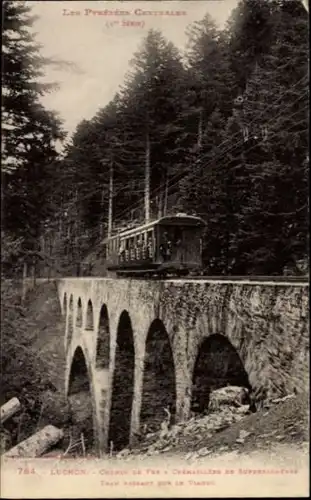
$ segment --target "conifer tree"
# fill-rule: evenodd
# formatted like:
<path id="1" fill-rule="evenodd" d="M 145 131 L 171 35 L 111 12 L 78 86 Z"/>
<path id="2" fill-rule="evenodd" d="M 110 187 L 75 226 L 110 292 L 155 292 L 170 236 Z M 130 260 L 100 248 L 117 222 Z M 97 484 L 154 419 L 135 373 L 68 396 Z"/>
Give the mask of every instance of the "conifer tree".
<path id="1" fill-rule="evenodd" d="M 45 109 L 40 101 L 40 96 L 54 87 L 48 84 L 39 83 L 40 78 L 43 74 L 43 67 L 48 61 L 40 56 L 38 46 L 31 31 L 35 18 L 31 13 L 31 8 L 22 1 L 8 1 L 3 1 L 3 78 L 2 123 L 3 142 L 2 146 L 3 214 L 3 226 L 6 232 L 23 237 L 25 249 L 36 249 L 41 223 L 45 218 L 47 207 L 46 200 L 47 188 L 52 182 L 52 173 L 48 166 L 57 158 L 56 143 L 64 137 L 60 121 L 54 113 Z"/>
<path id="2" fill-rule="evenodd" d="M 146 172 L 146 168 L 150 170 L 150 183 L 151 191 L 157 189 L 160 195 L 163 194 L 164 186 L 170 174 L 174 173 L 181 153 L 182 145 L 179 140 L 182 125 L 180 118 L 184 80 L 184 72 L 179 53 L 172 43 L 166 41 L 159 31 L 150 30 L 140 50 L 135 54 L 131 63 L 132 69 L 128 76 L 122 91 L 123 110 L 124 114 L 131 123 L 140 162 L 140 169 Z M 156 216 L 159 210 L 163 209 L 163 200 L 153 207 L 152 216 Z M 140 156 L 143 147 L 144 157 Z"/>
<path id="3" fill-rule="evenodd" d="M 248 130 L 248 146 L 252 145 L 251 150 L 245 154 L 245 177 L 251 180 L 250 195 L 248 201 L 242 207 L 239 215 L 240 242 L 239 251 L 244 262 L 249 262 L 251 271 L 256 261 L 258 267 L 267 273 L 274 272 L 281 274 L 287 266 L 295 270 L 297 263 L 306 258 L 308 225 L 307 220 L 308 180 L 308 123 L 307 34 L 308 26 L 307 17 L 299 1 L 280 3 L 279 11 L 275 15 L 275 30 L 270 52 L 263 61 L 263 67 L 257 66 L 248 82 L 244 97 L 244 120 Z"/>

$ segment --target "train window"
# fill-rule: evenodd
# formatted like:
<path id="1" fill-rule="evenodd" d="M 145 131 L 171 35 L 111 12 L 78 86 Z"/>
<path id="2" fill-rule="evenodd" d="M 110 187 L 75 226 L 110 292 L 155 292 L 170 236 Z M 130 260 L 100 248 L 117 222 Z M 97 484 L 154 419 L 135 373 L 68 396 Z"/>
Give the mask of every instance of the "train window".
<path id="1" fill-rule="evenodd" d="M 119 250 L 120 254 L 121 253 L 125 251 L 125 241 L 124 239 L 120 239 Z"/>
<path id="2" fill-rule="evenodd" d="M 147 248 L 148 256 L 149 258 L 153 258 L 153 230 L 149 230 L 151 231 L 147 231 Z"/>

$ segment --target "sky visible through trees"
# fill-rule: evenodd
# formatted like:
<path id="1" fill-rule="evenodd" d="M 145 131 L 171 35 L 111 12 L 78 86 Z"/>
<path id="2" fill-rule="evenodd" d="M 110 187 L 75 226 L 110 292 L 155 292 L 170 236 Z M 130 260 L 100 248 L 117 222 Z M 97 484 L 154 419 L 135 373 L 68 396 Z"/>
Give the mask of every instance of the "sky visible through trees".
<path id="1" fill-rule="evenodd" d="M 3 50 L 4 55 L 2 181 L 3 221 L 2 230 L 4 237 L 3 268 L 7 273 L 20 272 L 20 263 L 27 259 L 30 263 L 42 261 L 57 273 L 72 273 L 107 230 L 109 172 L 113 166 L 114 179 L 113 218 L 115 230 L 129 221 L 144 222 L 144 179 L 147 156 L 150 168 L 151 216 L 156 217 L 161 214 L 181 211 L 202 216 L 207 223 L 203 241 L 204 271 L 209 274 L 255 274 L 276 275 L 301 273 L 307 261 L 308 245 L 308 171 L 309 167 L 308 140 L 308 63 L 308 14 L 300 0 L 241 0 L 221 30 L 209 15 L 189 26 L 187 33 L 187 47 L 184 55 L 158 30 L 150 29 L 131 62 L 130 68 L 118 92 L 108 105 L 100 107 L 94 117 L 80 122 L 61 155 L 57 151 L 57 145 L 66 135 L 59 117 L 41 105 L 40 96 L 55 89 L 54 85 L 37 83 L 45 67 L 58 62 L 43 58 L 29 29 L 34 21 L 31 10 L 22 2 L 4 1 Z"/>

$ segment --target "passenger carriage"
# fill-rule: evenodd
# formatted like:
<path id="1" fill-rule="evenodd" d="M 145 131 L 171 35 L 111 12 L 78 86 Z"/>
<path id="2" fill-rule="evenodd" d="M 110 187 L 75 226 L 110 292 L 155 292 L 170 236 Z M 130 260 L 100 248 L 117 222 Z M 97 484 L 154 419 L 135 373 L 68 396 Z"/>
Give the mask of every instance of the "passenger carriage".
<path id="1" fill-rule="evenodd" d="M 113 271 L 120 275 L 133 275 L 152 274 L 163 275 L 171 273 L 176 274 L 186 274 L 192 270 L 197 270 L 202 267 L 201 246 L 202 233 L 205 223 L 201 218 L 184 214 L 178 214 L 174 216 L 165 216 L 142 226 L 124 231 L 107 239 L 103 242 L 106 255 L 108 271 Z"/>

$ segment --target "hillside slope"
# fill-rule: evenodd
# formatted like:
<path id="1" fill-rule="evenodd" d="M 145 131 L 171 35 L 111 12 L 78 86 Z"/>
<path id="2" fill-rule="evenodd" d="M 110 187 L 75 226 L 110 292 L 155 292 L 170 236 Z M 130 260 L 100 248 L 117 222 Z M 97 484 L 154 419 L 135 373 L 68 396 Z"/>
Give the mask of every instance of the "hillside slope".
<path id="1" fill-rule="evenodd" d="M 308 434 L 309 420 L 308 413 L 309 401 L 307 395 L 285 397 L 281 400 L 268 404 L 256 413 L 251 414 L 244 408 L 224 407 L 209 413 L 205 416 L 200 416 L 182 424 L 177 425 L 166 431 L 151 435 L 147 435 L 147 440 L 131 452 L 137 454 L 142 452 L 150 455 L 162 453 L 184 455 L 191 460 L 224 452 L 235 451 L 239 453 L 248 453 L 255 450 L 271 450 L 278 444 L 287 444 L 297 448 L 302 448 L 307 443 L 309 438 Z"/>
<path id="2" fill-rule="evenodd" d="M 17 397 L 21 401 L 23 410 L 9 421 L 3 427 L 11 433 L 12 445 L 28 437 L 46 424 L 62 425 L 68 420 L 68 410 L 64 396 L 65 354 L 64 349 L 64 321 L 62 317 L 55 283 L 50 283 L 38 284 L 36 288 L 28 293 L 24 304 L 20 303 L 18 294 L 8 293 L 2 296 L 2 346 L 6 346 L 1 353 L 2 370 L 1 399 L 1 404 L 13 397 Z"/>

